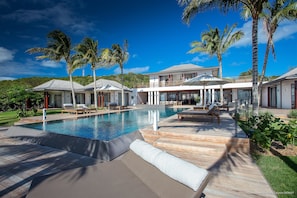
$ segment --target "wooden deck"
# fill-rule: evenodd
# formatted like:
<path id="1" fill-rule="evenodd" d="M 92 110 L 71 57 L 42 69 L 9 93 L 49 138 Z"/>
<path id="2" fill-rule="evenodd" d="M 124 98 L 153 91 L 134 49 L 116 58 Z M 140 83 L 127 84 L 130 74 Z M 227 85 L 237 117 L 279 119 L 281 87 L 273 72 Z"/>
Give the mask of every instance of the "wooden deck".
<path id="1" fill-rule="evenodd" d="M 213 177 L 204 191 L 207 198 L 228 197 L 277 197 L 274 192 L 249 154 L 249 140 L 240 128 L 239 129 L 233 119 L 226 113 L 221 114 L 221 123 L 205 121 L 205 120 L 190 119 L 180 121 L 174 116 L 166 120 L 159 123 L 159 127 L 157 131 L 153 131 L 152 127 L 142 129 L 141 132 L 146 141 L 157 147 L 161 148 L 174 155 L 199 166 L 207 169 L 211 172 Z"/>
<path id="2" fill-rule="evenodd" d="M 212 174 L 212 178 L 204 191 L 207 198 L 218 197 L 277 197 L 254 162 L 249 154 L 249 143 L 243 132 L 237 126 L 228 114 L 221 114 L 221 123 L 192 119 L 185 119 L 179 122 L 176 115 L 159 123 L 158 131 L 153 131 L 152 127 L 147 127 L 141 131 L 146 141 L 170 153 L 204 168 L 208 169 Z M 7 138 L 1 136 L 0 132 L 0 197 L 23 197 L 25 196 L 34 177 L 48 174 L 71 168 L 92 165 L 100 162 L 95 159 L 47 147 Z M 83 173 L 77 177 L 83 176 Z"/>

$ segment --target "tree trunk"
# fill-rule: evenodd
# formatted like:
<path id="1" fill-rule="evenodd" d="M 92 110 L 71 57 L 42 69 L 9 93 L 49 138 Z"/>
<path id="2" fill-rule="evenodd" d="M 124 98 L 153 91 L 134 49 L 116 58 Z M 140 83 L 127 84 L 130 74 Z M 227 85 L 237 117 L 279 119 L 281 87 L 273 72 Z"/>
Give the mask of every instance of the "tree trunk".
<path id="1" fill-rule="evenodd" d="M 121 64 L 120 68 L 121 66 L 121 85 L 122 99 L 122 106 L 124 106 L 124 93 L 123 80 L 123 67 Z"/>
<path id="2" fill-rule="evenodd" d="M 224 102 L 223 91 L 223 87 L 224 86 L 220 85 L 220 102 L 222 106 Z M 220 58 L 219 62 L 220 76 L 221 80 L 223 78 L 222 65 L 222 59 Z"/>
<path id="3" fill-rule="evenodd" d="M 76 102 L 74 88 L 72 77 L 72 74 L 69 74 L 69 75 L 71 86 L 72 95 L 73 105 L 74 109 L 76 106 Z"/>
<path id="4" fill-rule="evenodd" d="M 96 111 L 97 111 L 98 106 L 97 99 L 96 84 L 96 72 L 94 66 L 92 70 L 93 70 L 93 76 L 94 88 L 93 86 L 94 92 L 94 101 L 95 105 L 94 103 Z"/>
<path id="5" fill-rule="evenodd" d="M 259 105 L 263 104 L 262 103 L 262 87 L 265 74 L 268 60 L 270 48 L 271 44 L 270 46 L 270 40 L 267 41 L 267 42 L 265 54 L 262 70 L 259 84 Z"/>
<path id="6" fill-rule="evenodd" d="M 258 34 L 257 36 L 258 30 L 258 19 L 257 17 L 253 17 L 252 24 L 252 73 L 252 92 L 253 102 L 252 107 L 253 115 L 258 115 L 259 108 L 258 103 Z"/>

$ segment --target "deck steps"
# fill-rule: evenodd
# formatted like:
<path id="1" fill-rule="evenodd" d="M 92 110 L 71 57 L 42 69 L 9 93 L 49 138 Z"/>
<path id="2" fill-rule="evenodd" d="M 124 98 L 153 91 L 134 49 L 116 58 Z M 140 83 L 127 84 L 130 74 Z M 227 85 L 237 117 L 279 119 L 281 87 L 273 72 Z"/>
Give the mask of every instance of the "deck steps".
<path id="1" fill-rule="evenodd" d="M 225 144 L 227 147 L 227 151 L 232 153 L 233 152 L 242 152 L 248 154 L 250 151 L 250 143 L 248 138 L 225 137 L 221 136 L 205 135 L 201 135 L 185 133 L 181 133 L 169 132 L 160 131 L 158 132 L 160 136 L 161 137 L 172 138 L 176 139 L 185 140 L 191 140 L 201 142 L 206 142 L 210 144 L 212 143 L 219 144 Z"/>
<path id="2" fill-rule="evenodd" d="M 199 165 L 199 166 L 207 169 L 210 168 L 220 160 L 226 158 L 227 154 L 227 149 L 225 145 L 223 144 L 218 144 L 188 140 L 181 140 L 169 138 L 160 138 L 152 144 L 154 145 L 154 146 L 163 150 L 178 157 L 182 157 L 186 160 L 192 163 Z"/>
<path id="3" fill-rule="evenodd" d="M 159 134 L 152 132 L 147 132 L 143 133 L 142 131 L 142 135 L 145 141 L 151 144 L 153 144 L 153 142 L 154 142 L 158 139 L 160 138 Z"/>
<path id="4" fill-rule="evenodd" d="M 160 138 L 154 142 L 153 145 L 159 148 L 163 148 L 164 149 L 180 151 L 185 152 L 192 152 L 190 153 L 196 152 L 200 154 L 208 154 L 217 155 L 222 156 L 220 155 L 225 155 L 227 150 L 225 145 L 223 144 L 216 144 L 212 143 L 195 141 L 189 140 L 181 140 L 169 138 Z"/>

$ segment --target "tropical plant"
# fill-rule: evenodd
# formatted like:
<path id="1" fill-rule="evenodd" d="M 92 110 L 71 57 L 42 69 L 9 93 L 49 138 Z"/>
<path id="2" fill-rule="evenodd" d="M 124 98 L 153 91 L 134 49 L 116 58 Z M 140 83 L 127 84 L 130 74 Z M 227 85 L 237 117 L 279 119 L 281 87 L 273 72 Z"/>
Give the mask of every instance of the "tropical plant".
<path id="1" fill-rule="evenodd" d="M 260 14 L 262 13 L 264 4 L 269 0 L 257 0 L 253 1 L 249 0 L 178 0 L 178 4 L 185 7 L 183 12 L 182 19 L 189 25 L 190 20 L 195 14 L 200 13 L 206 10 L 216 7 L 220 9 L 225 13 L 232 9 L 237 9 L 241 7 L 241 5 L 244 10 L 243 15 L 245 18 L 252 17 L 252 62 L 253 78 L 252 82 L 253 86 L 252 88 L 253 100 L 253 113 L 258 116 L 258 107 L 259 109 L 258 102 L 258 25 Z"/>
<path id="2" fill-rule="evenodd" d="M 291 121 L 287 124 L 283 122 L 280 118 L 275 118 L 271 113 L 267 112 L 265 113 L 261 113 L 258 115 L 249 117 L 248 121 L 244 127 L 252 141 L 253 141 L 261 148 L 266 149 L 270 148 L 273 141 L 280 142 L 285 146 L 290 142 L 293 142 L 294 138 L 297 134 L 297 123 L 295 120 Z"/>
<path id="3" fill-rule="evenodd" d="M 124 44 L 122 48 L 119 44 L 113 44 L 112 46 L 110 55 L 109 56 L 108 53 L 108 49 L 105 54 L 107 54 L 106 57 L 107 57 L 106 60 L 107 60 L 112 64 L 118 64 L 120 68 L 121 72 L 121 83 L 122 85 L 121 90 L 122 100 L 121 104 L 124 105 L 124 99 L 123 76 L 123 66 L 124 64 L 128 59 L 129 54 L 127 50 L 128 50 L 128 41 L 126 40 L 125 39 Z M 110 58 L 108 58 L 108 56 L 112 57 Z"/>
<path id="4" fill-rule="evenodd" d="M 203 52 L 208 54 L 211 56 L 216 55 L 219 63 L 220 76 L 221 80 L 223 78 L 222 65 L 222 54 L 227 51 L 230 46 L 243 37 L 244 33 L 241 31 L 237 31 L 233 33 L 233 31 L 237 24 L 233 24 L 230 29 L 227 24 L 223 31 L 222 34 L 218 28 L 214 28 L 214 30 L 210 25 L 209 27 L 209 31 L 202 32 L 201 41 L 193 41 L 191 44 L 192 49 L 188 53 L 192 53 Z M 220 101 L 222 105 L 223 103 L 223 92 L 222 85 L 220 85 Z"/>
<path id="5" fill-rule="evenodd" d="M 81 58 L 79 55 L 75 55 L 71 54 L 71 39 L 66 34 L 59 30 L 54 30 L 47 35 L 48 39 L 47 47 L 41 48 L 43 47 L 37 47 L 28 49 L 26 52 L 30 54 L 37 53 L 41 53 L 42 55 L 36 57 L 37 60 L 44 59 L 49 59 L 53 61 L 60 61 L 64 59 L 67 65 L 67 73 L 68 73 L 71 84 L 72 95 L 73 105 L 76 106 L 75 94 L 73 85 L 72 74 L 75 69 L 82 66 Z"/>
<path id="6" fill-rule="evenodd" d="M 281 22 L 285 20 L 296 20 L 297 18 L 297 2 L 294 0 L 276 0 L 272 2 L 268 1 L 265 5 L 264 9 L 261 15 L 263 19 L 265 29 L 267 33 L 267 41 L 264 59 L 259 85 L 259 90 L 260 96 L 259 100 L 261 103 L 261 98 L 262 86 L 265 75 L 268 60 L 270 49 L 275 59 L 276 55 L 273 42 L 273 37 L 280 23 Z"/>
<path id="7" fill-rule="evenodd" d="M 96 111 L 97 109 L 97 101 L 96 82 L 96 70 L 98 67 L 99 60 L 98 53 L 98 41 L 96 41 L 90 38 L 85 38 L 81 43 L 76 46 L 76 51 L 80 54 L 82 55 L 83 60 L 85 60 L 85 62 L 90 64 L 93 72 L 94 94 L 94 100 Z"/>

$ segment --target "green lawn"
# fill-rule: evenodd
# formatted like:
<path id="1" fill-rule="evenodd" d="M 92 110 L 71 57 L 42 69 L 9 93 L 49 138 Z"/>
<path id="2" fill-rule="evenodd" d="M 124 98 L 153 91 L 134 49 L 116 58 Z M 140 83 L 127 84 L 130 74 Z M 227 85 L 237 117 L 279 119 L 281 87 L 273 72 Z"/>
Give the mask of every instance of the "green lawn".
<path id="1" fill-rule="evenodd" d="M 0 112 L 0 126 L 10 126 L 14 124 L 14 122 L 18 121 L 19 120 L 18 115 L 18 111 L 9 111 L 5 112 Z M 61 113 L 61 109 L 56 109 L 52 110 L 47 110 L 47 114 L 52 114 Z M 38 111 L 35 115 L 35 116 L 39 116 L 42 115 L 42 110 L 38 110 Z M 27 116 L 34 116 L 33 113 L 33 111 L 27 111 Z"/>
<path id="2" fill-rule="evenodd" d="M 285 198 L 289 197 L 287 198 L 297 197 L 297 156 L 283 156 L 279 157 L 275 156 L 264 156 L 262 155 L 257 157 L 257 163 L 264 175 L 267 180 L 270 184 L 274 191 L 277 193 L 278 197 Z"/>
<path id="3" fill-rule="evenodd" d="M 9 126 L 13 125 L 13 123 L 19 120 L 18 116 L 17 115 L 17 111 L 11 111 L 7 112 L 0 112 L 0 126 Z"/>

